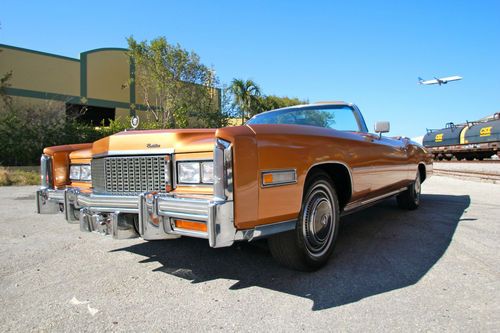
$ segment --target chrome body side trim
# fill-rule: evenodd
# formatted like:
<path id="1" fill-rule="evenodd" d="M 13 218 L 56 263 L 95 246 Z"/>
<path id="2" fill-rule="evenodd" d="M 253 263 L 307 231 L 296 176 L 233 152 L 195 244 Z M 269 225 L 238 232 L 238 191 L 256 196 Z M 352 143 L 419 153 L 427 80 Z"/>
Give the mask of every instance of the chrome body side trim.
<path id="1" fill-rule="evenodd" d="M 347 215 L 353 213 L 357 211 L 365 208 L 369 206 L 377 203 L 382 200 L 398 194 L 402 192 L 407 190 L 407 187 L 405 187 L 400 189 L 386 193 L 382 195 L 366 200 L 360 202 L 356 202 L 348 204 L 344 209 L 342 213 L 342 215 Z"/>
<path id="2" fill-rule="evenodd" d="M 293 220 L 258 226 L 253 229 L 238 231 L 238 236 L 237 234 L 239 240 L 245 240 L 250 241 L 268 237 L 272 235 L 293 230 L 295 230 L 297 224 L 297 220 L 293 218 Z"/>

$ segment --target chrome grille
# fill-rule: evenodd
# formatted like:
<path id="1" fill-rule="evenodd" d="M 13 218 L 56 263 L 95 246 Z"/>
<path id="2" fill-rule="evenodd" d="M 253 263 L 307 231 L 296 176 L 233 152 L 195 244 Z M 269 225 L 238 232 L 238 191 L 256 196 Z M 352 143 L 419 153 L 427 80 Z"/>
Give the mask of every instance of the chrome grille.
<path id="1" fill-rule="evenodd" d="M 167 163 L 165 154 L 161 156 L 140 156 L 118 157 L 109 157 L 94 159 L 92 161 L 92 180 L 94 191 L 98 193 L 123 194 L 137 194 L 151 191 L 162 192 L 166 192 L 166 185 L 165 175 Z"/>

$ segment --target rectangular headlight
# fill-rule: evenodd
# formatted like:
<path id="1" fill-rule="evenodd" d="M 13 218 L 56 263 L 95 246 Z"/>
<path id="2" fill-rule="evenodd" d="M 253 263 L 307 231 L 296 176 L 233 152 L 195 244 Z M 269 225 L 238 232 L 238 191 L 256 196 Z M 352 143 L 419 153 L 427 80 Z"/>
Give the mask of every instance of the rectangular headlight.
<path id="1" fill-rule="evenodd" d="M 211 184 L 213 183 L 214 177 L 213 162 L 203 162 L 202 165 L 201 171 L 202 179 L 202 183 Z"/>
<path id="2" fill-rule="evenodd" d="M 196 184 L 200 183 L 200 163 L 198 162 L 178 162 L 178 182 L 181 183 Z"/>
<path id="3" fill-rule="evenodd" d="M 92 180 L 91 179 L 91 166 L 89 165 L 81 165 L 81 180 L 88 181 Z"/>
<path id="4" fill-rule="evenodd" d="M 70 165 L 70 179 L 78 181 L 78 180 L 89 181 L 91 180 L 91 166 L 89 165 Z"/>
<path id="5" fill-rule="evenodd" d="M 70 168 L 70 179 L 73 180 L 80 180 L 81 174 L 81 169 L 80 165 L 71 165 Z"/>

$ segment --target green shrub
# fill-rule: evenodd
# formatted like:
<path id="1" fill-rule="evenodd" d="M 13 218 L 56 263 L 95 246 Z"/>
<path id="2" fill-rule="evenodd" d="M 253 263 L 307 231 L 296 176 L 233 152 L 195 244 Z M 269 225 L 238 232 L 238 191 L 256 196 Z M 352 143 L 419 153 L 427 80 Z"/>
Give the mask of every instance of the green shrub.
<path id="1" fill-rule="evenodd" d="M 121 121 L 111 121 L 110 126 L 96 127 L 79 123 L 75 119 L 67 118 L 64 103 L 56 102 L 50 102 L 34 105 L 13 102 L 9 103 L 1 103 L 0 108 L 0 165 L 9 166 L 38 165 L 43 148 L 51 146 L 92 142 L 104 137 L 124 130 L 130 127 L 128 118 Z M 142 122 L 140 128 L 148 129 L 158 127 L 156 123 Z"/>

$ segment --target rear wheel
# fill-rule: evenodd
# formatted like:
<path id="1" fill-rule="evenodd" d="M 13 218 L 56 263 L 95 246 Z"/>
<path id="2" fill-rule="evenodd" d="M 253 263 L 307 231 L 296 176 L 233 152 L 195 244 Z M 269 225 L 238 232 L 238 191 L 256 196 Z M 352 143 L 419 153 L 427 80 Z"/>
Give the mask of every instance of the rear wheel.
<path id="1" fill-rule="evenodd" d="M 269 248 L 274 258 L 283 265 L 295 269 L 305 271 L 313 271 L 325 265 L 333 251 L 338 231 L 339 219 L 339 207 L 338 198 L 330 178 L 324 173 L 316 173 L 306 185 L 306 192 L 304 196 L 298 222 L 295 230 L 275 235 L 269 239 Z"/>
<path id="2" fill-rule="evenodd" d="M 398 205 L 401 208 L 411 210 L 417 209 L 420 203 L 421 185 L 420 173 L 418 171 L 414 182 L 405 191 L 401 193 L 396 197 Z"/>

